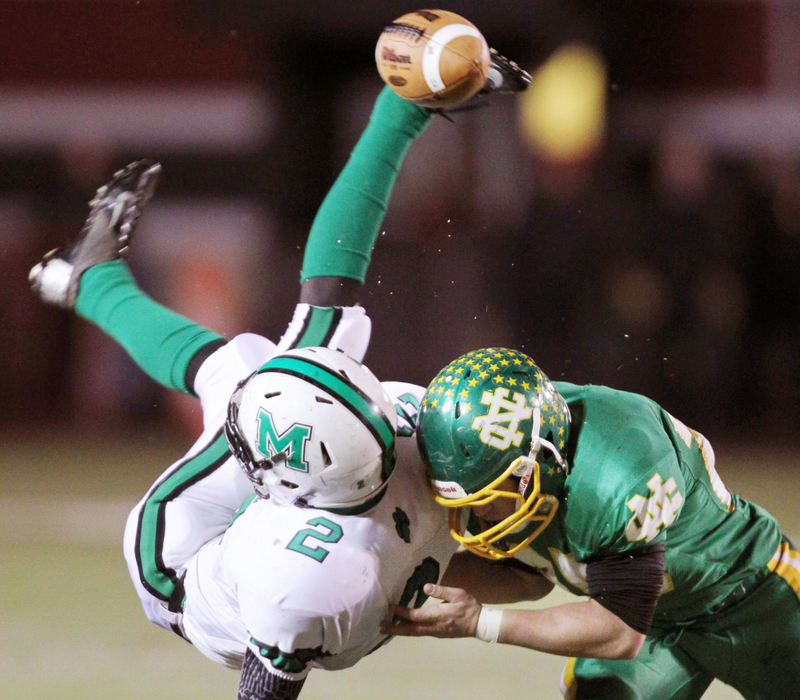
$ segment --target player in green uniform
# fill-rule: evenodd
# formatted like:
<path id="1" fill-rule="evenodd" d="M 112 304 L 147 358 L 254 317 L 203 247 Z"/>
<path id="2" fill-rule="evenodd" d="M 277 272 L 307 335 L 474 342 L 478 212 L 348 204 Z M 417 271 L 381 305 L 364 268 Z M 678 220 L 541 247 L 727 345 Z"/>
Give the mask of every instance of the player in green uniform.
<path id="1" fill-rule="evenodd" d="M 458 580 L 458 587 L 431 586 L 425 591 L 446 602 L 418 610 L 396 609 L 394 620 L 385 624 L 396 634 L 448 637 L 472 636 L 570 657 L 561 689 L 570 698 L 699 698 L 716 677 L 750 698 L 793 698 L 800 689 L 800 556 L 769 512 L 727 490 L 716 471 L 713 449 L 706 439 L 646 397 L 600 386 L 550 382 L 529 356 L 510 349 L 490 348 L 465 354 L 442 369 L 427 388 L 419 420 L 418 439 L 437 502 L 451 509 L 452 534 L 468 550 L 499 563 L 514 557 L 540 570 L 539 598 L 557 584 L 588 600 L 536 610 L 488 608 L 478 602 L 499 602 L 489 577 Z"/>

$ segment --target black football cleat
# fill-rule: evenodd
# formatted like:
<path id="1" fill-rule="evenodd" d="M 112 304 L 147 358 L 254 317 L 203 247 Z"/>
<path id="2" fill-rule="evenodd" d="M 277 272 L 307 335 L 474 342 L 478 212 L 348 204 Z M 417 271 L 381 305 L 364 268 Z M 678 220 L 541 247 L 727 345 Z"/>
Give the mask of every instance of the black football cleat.
<path id="1" fill-rule="evenodd" d="M 97 264 L 117 259 L 125 254 L 142 211 L 154 192 L 161 169 L 160 163 L 149 160 L 138 160 L 116 172 L 110 181 L 98 189 L 93 199 L 89 202 L 90 212 L 84 226 L 72 244 L 49 251 L 29 272 L 29 281 L 35 293 L 45 302 L 74 310 L 78 294 L 80 278 L 85 271 Z"/>

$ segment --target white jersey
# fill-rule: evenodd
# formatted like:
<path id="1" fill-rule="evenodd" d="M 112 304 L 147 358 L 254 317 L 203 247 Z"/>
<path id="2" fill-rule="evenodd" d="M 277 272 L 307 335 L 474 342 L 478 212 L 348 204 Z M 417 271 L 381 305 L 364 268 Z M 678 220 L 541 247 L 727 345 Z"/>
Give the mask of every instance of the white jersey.
<path id="1" fill-rule="evenodd" d="M 194 385 L 203 406 L 204 432 L 186 455 L 161 475 L 129 516 L 123 545 L 131 577 L 149 620 L 186 636 L 198 649 L 216 661 L 238 668 L 249 644 L 271 673 L 299 680 L 314 666 L 332 669 L 350 666 L 385 640 L 378 627 L 390 604 L 422 604 L 421 585 L 440 578 L 456 546 L 449 534 L 445 511 L 429 496 L 423 469 L 411 439 L 412 435 L 423 387 L 395 382 L 383 382 L 398 412 L 398 453 L 410 446 L 400 457 L 382 499 L 361 515 L 343 515 L 316 509 L 274 505 L 264 500 L 253 501 L 231 525 L 232 517 L 253 495 L 252 485 L 230 453 L 222 430 L 229 398 L 238 383 L 279 352 L 314 332 L 314 314 L 327 312 L 299 305 L 290 329 L 278 345 L 255 334 L 239 335 L 210 356 L 200 367 Z M 320 322 L 335 347 L 341 347 L 357 358 L 364 354 L 369 324 L 361 308 L 345 308 L 339 317 Z M 355 337 L 360 353 L 346 343 Z"/>
<path id="2" fill-rule="evenodd" d="M 220 538 L 205 545 L 191 561 L 186 573 L 183 624 L 187 638 L 208 657 L 234 667 L 240 666 L 247 644 L 278 676 L 302 678 L 312 666 L 331 670 L 349 667 L 388 639 L 378 629 L 391 604 L 420 605 L 424 600 L 423 583 L 438 581 L 455 549 L 443 510 L 428 496 L 422 465 L 399 463 L 381 500 L 364 514 L 343 515 L 317 509 L 273 505 L 269 500 L 255 499 Z"/>

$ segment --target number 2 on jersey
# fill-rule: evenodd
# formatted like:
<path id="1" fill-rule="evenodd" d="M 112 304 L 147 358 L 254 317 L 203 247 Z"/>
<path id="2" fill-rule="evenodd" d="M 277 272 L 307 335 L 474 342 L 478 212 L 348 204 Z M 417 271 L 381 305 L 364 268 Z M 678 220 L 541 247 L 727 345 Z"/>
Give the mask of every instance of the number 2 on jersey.
<path id="1" fill-rule="evenodd" d="M 317 540 L 323 543 L 336 543 L 343 537 L 343 531 L 339 525 L 323 517 L 318 517 L 307 521 L 308 525 L 324 529 L 324 531 L 311 528 L 305 528 L 296 533 L 286 548 L 307 556 L 321 563 L 327 556 L 329 551 L 323 547 L 306 545 L 306 540 Z"/>

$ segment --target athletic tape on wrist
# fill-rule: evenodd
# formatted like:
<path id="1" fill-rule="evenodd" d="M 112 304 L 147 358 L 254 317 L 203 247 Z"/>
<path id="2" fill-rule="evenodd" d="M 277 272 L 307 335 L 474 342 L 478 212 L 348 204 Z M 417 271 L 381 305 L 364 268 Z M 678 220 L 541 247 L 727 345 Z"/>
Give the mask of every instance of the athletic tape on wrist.
<path id="1" fill-rule="evenodd" d="M 504 609 L 491 608 L 483 605 L 478 620 L 475 635 L 476 638 L 489 643 L 495 643 L 498 641 Z"/>

